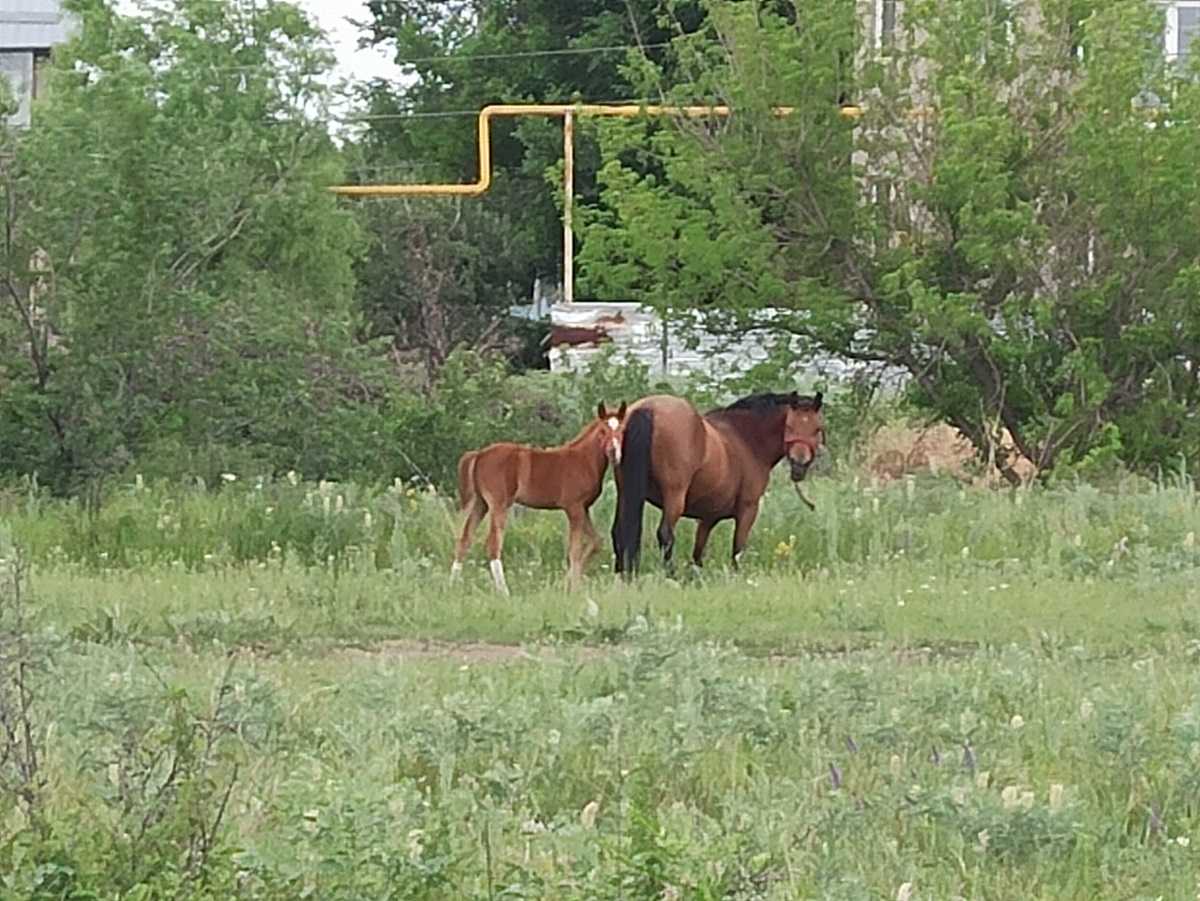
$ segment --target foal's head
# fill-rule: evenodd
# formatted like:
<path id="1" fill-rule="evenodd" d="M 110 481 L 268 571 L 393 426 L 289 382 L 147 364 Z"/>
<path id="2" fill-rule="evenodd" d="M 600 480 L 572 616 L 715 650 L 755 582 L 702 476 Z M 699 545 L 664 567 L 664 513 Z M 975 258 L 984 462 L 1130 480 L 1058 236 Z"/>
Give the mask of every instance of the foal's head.
<path id="1" fill-rule="evenodd" d="M 624 400 L 616 411 L 609 411 L 604 403 L 600 402 L 597 409 L 598 420 L 593 424 L 594 431 L 603 447 L 605 455 L 610 464 L 616 467 L 621 462 L 621 449 L 627 405 Z"/>
<path id="2" fill-rule="evenodd" d="M 792 394 L 789 398 L 783 433 L 784 452 L 790 465 L 792 481 L 802 481 L 824 443 L 825 433 L 822 409 L 823 401 L 822 393 L 818 392 L 811 397 Z"/>

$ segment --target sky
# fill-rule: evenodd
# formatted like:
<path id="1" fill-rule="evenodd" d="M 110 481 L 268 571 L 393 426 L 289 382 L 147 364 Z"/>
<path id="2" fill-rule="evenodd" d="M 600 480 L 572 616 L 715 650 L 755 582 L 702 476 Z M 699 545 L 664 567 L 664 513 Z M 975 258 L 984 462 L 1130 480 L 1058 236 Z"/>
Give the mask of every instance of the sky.
<path id="1" fill-rule="evenodd" d="M 361 32 L 346 19 L 370 20 L 364 0 L 292 0 L 307 12 L 329 35 L 337 54 L 338 62 L 336 76 L 356 82 L 363 82 L 376 77 L 397 79 L 401 72 L 391 61 L 387 51 L 379 48 L 360 49 L 356 46 Z"/>
<path id="2" fill-rule="evenodd" d="M 315 20 L 329 36 L 337 55 L 338 65 L 332 79 L 346 78 L 353 82 L 363 82 L 376 77 L 399 79 L 400 69 L 392 63 L 387 49 L 358 49 L 357 44 L 360 32 L 348 19 L 370 20 L 365 0 L 291 0 Z M 129 13 L 137 8 L 135 0 L 118 0 L 117 8 Z"/>

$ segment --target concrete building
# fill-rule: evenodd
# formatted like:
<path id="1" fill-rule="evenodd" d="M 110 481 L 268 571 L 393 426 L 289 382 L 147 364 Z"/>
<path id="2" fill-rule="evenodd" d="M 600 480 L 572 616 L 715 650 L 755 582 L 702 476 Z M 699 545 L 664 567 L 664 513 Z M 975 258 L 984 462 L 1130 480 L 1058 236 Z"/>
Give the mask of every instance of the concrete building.
<path id="1" fill-rule="evenodd" d="M 65 41 L 70 35 L 73 23 L 63 11 L 59 0 L 0 0 L 0 76 L 6 77 L 19 105 L 17 112 L 7 120 L 8 124 L 24 127 L 30 125 L 32 100 L 42 95 L 44 82 L 40 76 L 54 46 Z"/>

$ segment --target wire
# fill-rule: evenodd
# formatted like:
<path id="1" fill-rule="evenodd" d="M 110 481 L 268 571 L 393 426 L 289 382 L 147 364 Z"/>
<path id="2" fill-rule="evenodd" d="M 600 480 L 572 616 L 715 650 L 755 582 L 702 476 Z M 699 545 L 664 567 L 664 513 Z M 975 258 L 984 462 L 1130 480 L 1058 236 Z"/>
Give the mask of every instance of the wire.
<path id="1" fill-rule="evenodd" d="M 267 125 L 328 126 L 338 124 L 344 125 L 363 124 L 380 121 L 414 120 L 448 118 L 477 118 L 480 113 L 480 108 L 438 111 L 421 111 L 386 113 L 373 113 L 319 116 L 310 119 L 298 118 L 268 118 L 259 121 Z M 48 131 L 88 131 L 99 132 L 94 123 L 58 123 L 54 125 L 37 125 L 36 120 L 32 128 Z M 646 102 L 625 97 L 613 100 L 588 100 L 579 102 L 586 104 L 634 104 Z"/>
<path id="2" fill-rule="evenodd" d="M 640 45 L 634 44 L 518 51 L 504 53 L 456 54 L 398 59 L 391 61 L 399 68 L 424 63 L 437 63 L 489 61 L 557 56 L 587 55 L 592 54 L 622 52 L 634 50 L 660 49 L 670 47 L 670 41 Z M 251 65 L 229 66 L 211 66 L 205 67 L 207 71 L 220 72 L 252 72 L 270 70 L 275 71 L 277 67 L 263 63 Z M 345 65 L 340 60 L 338 65 Z"/>
<path id="3" fill-rule="evenodd" d="M 507 53 L 448 55 L 396 60 L 397 65 L 402 66 L 420 63 L 460 61 L 469 62 L 480 60 L 496 60 L 565 55 L 581 55 L 595 53 L 605 53 L 634 50 L 659 49 L 671 46 L 669 41 L 642 45 L 633 44 L 592 47 L 566 48 L 540 50 L 518 51 Z"/>

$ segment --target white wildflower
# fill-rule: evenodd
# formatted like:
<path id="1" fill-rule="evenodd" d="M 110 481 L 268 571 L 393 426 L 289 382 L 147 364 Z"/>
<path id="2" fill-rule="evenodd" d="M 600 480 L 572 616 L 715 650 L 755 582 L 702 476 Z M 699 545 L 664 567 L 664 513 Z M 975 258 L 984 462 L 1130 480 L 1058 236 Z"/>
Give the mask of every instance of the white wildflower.
<path id="1" fill-rule="evenodd" d="M 579 817 L 581 825 L 586 829 L 592 829 L 594 827 L 600 806 L 599 800 L 592 800 L 582 809 Z"/>
<path id="2" fill-rule="evenodd" d="M 1052 811 L 1056 811 L 1062 809 L 1064 802 L 1064 794 L 1065 792 L 1064 785 L 1059 783 L 1051 783 L 1049 790 L 1049 796 L 1048 800 L 1049 806 Z"/>
<path id="3" fill-rule="evenodd" d="M 1003 807 L 1007 810 L 1014 809 L 1021 805 L 1021 799 L 1020 790 L 1015 785 L 1007 785 L 1001 792 L 1001 799 Z"/>
<path id="4" fill-rule="evenodd" d="M 415 861 L 419 859 L 423 856 L 424 848 L 423 840 L 425 835 L 424 830 L 418 829 L 413 829 L 408 833 L 407 840 L 407 845 L 410 861 Z"/>
<path id="5" fill-rule="evenodd" d="M 1014 730 L 1018 730 L 1024 727 L 1025 722 L 1023 718 L 1020 714 L 1014 714 L 1010 721 L 1010 727 Z"/>

